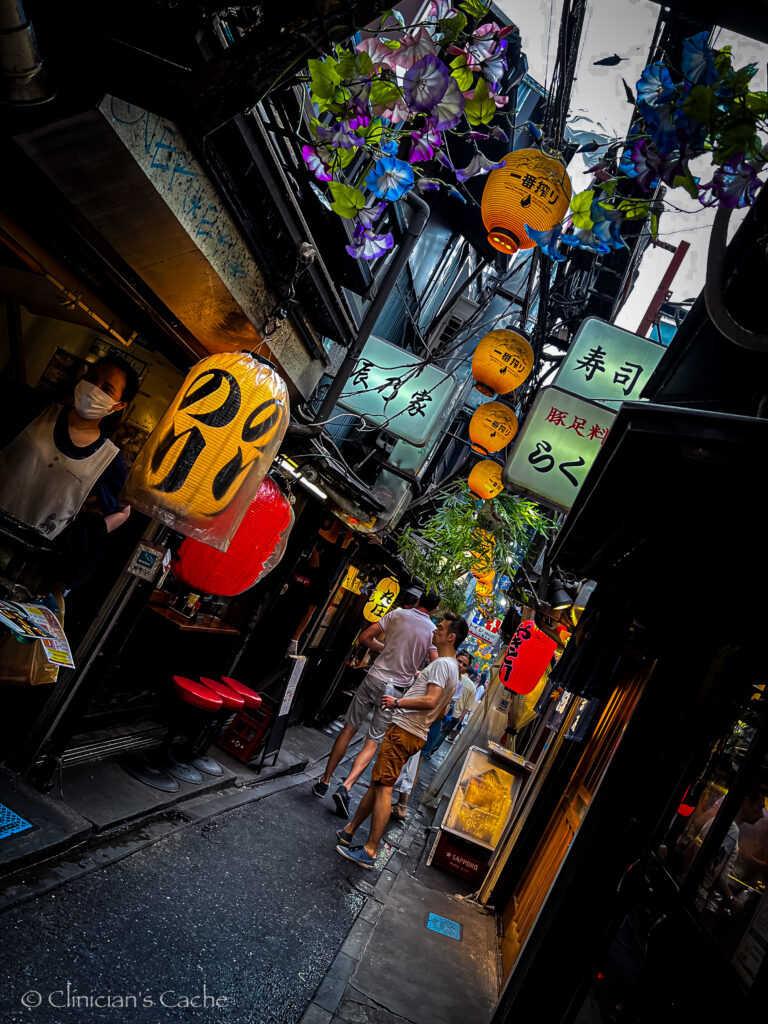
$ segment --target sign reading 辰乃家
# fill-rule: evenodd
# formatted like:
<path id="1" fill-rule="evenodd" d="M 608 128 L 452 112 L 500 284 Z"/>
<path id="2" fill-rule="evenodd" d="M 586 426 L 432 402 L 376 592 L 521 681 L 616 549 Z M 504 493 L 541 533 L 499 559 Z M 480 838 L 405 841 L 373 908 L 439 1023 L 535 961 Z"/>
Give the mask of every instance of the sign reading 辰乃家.
<path id="1" fill-rule="evenodd" d="M 581 324 L 553 381 L 553 386 L 615 409 L 621 402 L 638 400 L 641 392 L 666 350 L 663 346 L 595 317 L 588 317 Z"/>
<path id="2" fill-rule="evenodd" d="M 370 338 L 365 345 L 339 399 L 339 406 L 362 416 L 418 448 L 428 443 L 431 433 L 440 425 L 442 409 L 452 399 L 455 380 L 432 365 L 423 365 L 422 360 L 410 352 L 377 338 Z"/>
<path id="3" fill-rule="evenodd" d="M 609 431 L 616 414 L 601 406 L 552 387 L 539 390 L 503 473 L 504 482 L 514 492 L 527 494 L 557 510 L 569 511 L 594 460 Z"/>

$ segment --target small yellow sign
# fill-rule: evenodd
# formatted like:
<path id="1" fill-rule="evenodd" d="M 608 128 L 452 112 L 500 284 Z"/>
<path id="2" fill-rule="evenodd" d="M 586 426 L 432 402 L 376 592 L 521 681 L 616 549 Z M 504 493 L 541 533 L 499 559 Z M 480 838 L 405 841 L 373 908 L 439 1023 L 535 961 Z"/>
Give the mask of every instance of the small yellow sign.
<path id="1" fill-rule="evenodd" d="M 358 569 L 354 566 L 350 566 L 342 583 L 342 587 L 356 594 L 360 594 L 362 589 L 362 581 L 360 578 Z"/>
<path id="2" fill-rule="evenodd" d="M 379 581 L 364 608 L 363 613 L 364 618 L 370 622 L 377 622 L 389 611 L 400 591 L 399 581 L 392 577 L 386 577 Z"/>

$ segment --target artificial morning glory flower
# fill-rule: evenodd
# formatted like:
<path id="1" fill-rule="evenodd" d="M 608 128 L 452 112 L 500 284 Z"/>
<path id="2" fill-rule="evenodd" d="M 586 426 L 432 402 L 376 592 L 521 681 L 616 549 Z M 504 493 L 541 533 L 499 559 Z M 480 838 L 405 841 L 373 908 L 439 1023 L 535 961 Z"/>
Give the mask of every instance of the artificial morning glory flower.
<path id="1" fill-rule="evenodd" d="M 363 225 L 365 229 L 370 229 L 374 223 L 378 220 L 385 209 L 387 204 L 382 201 L 377 201 L 374 197 L 370 197 L 367 201 L 364 207 L 357 212 L 356 220 Z"/>
<path id="2" fill-rule="evenodd" d="M 333 148 L 342 148 L 347 149 L 363 145 L 365 140 L 354 132 L 354 129 L 349 121 L 334 121 L 329 127 L 319 123 L 314 126 L 314 134 L 319 141 Z M 356 118 L 355 127 L 369 119 Z"/>
<path id="3" fill-rule="evenodd" d="M 758 178 L 754 168 L 746 162 L 743 153 L 733 156 L 715 171 L 712 181 L 706 186 L 702 187 L 702 193 L 710 190 L 713 197 L 717 200 L 719 205 L 732 209 L 745 207 L 752 204 L 762 183 Z"/>
<path id="4" fill-rule="evenodd" d="M 331 155 L 330 151 L 324 146 L 318 147 L 304 145 L 302 148 L 302 155 L 305 162 L 309 169 L 314 175 L 316 179 L 323 181 L 328 181 L 332 180 L 333 176 L 331 172 L 329 162 Z"/>
<path id="5" fill-rule="evenodd" d="M 365 228 L 363 224 L 359 224 L 353 234 L 354 242 L 346 247 L 348 254 L 356 258 L 371 260 L 375 259 L 392 248 L 394 243 L 392 233 L 378 235 Z"/>
<path id="6" fill-rule="evenodd" d="M 437 130 L 443 131 L 455 127 L 461 119 L 465 106 L 465 98 L 461 91 L 455 78 L 451 77 L 443 96 L 436 106 L 431 110 L 431 118 Z"/>
<path id="7" fill-rule="evenodd" d="M 702 32 L 683 40 L 683 51 L 681 63 L 683 73 L 688 81 L 695 84 L 710 85 L 717 81 L 719 76 L 715 66 L 712 51 L 708 44 L 708 32 Z"/>
<path id="8" fill-rule="evenodd" d="M 535 230 L 525 223 L 525 229 L 526 233 L 539 247 L 541 252 L 557 262 L 562 262 L 568 257 L 556 247 L 562 233 L 562 225 L 558 224 L 546 231 Z"/>
<path id="9" fill-rule="evenodd" d="M 459 181 L 465 181 L 477 176 L 481 176 L 488 173 L 492 170 L 500 168 L 504 166 L 504 161 L 498 162 L 493 162 L 489 160 L 482 154 L 476 154 L 465 168 L 456 171 L 456 176 Z"/>
<path id="10" fill-rule="evenodd" d="M 383 157 L 377 161 L 366 180 L 367 188 L 376 196 L 382 199 L 393 201 L 400 198 L 413 187 L 414 181 L 413 170 L 407 162 L 399 160 L 393 157 Z"/>
<path id="11" fill-rule="evenodd" d="M 451 76 L 448 67 L 433 54 L 427 54 L 409 68 L 404 77 L 403 88 L 405 99 L 412 111 L 423 113 L 430 113 L 444 96 Z"/>
<path id="12" fill-rule="evenodd" d="M 640 78 L 636 84 L 638 101 L 653 107 L 661 106 L 674 97 L 675 89 L 669 72 L 663 63 L 657 62 L 645 67 Z"/>

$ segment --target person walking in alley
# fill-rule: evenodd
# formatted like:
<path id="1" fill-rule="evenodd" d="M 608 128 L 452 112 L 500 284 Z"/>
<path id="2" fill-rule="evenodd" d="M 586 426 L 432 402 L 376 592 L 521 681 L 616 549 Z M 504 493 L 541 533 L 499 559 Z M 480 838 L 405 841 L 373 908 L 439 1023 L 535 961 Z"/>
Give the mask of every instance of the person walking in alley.
<path id="1" fill-rule="evenodd" d="M 343 727 L 332 747 L 325 770 L 313 787 L 313 794 L 321 798 L 327 794 L 334 771 L 344 756 L 351 740 L 363 724 L 369 713 L 373 712 L 365 742 L 353 763 L 349 773 L 333 794 L 337 814 L 346 819 L 349 815 L 349 796 L 352 787 L 371 761 L 392 719 L 391 705 L 382 705 L 382 699 L 388 682 L 394 686 L 396 697 L 403 694 L 427 655 L 433 660 L 439 656 L 432 643 L 434 625 L 429 615 L 438 606 L 440 599 L 436 594 L 424 593 L 414 608 L 402 608 L 389 612 L 362 632 L 358 641 L 370 649 L 380 653 L 352 699 Z M 385 633 L 385 643 L 378 638 Z"/>
<path id="2" fill-rule="evenodd" d="M 335 851 L 368 871 L 374 866 L 379 843 L 390 817 L 392 792 L 402 768 L 408 759 L 423 747 L 432 723 L 443 717 L 456 689 L 459 676 L 456 651 L 466 638 L 469 627 L 463 618 L 447 613 L 434 631 L 433 640 L 439 656 L 422 671 L 405 697 L 382 696 L 382 706 L 393 709 L 392 722 L 383 738 L 372 774 L 372 780 L 351 821 L 336 833 L 338 843 Z M 371 821 L 368 839 L 364 845 L 351 846 L 354 833 L 369 816 Z"/>

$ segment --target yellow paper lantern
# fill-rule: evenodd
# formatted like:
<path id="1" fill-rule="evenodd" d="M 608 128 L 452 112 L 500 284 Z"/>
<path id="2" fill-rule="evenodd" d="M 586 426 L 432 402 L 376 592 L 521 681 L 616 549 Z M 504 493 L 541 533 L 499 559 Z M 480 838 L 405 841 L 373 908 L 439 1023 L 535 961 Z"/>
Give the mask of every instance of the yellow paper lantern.
<path id="1" fill-rule="evenodd" d="M 509 393 L 525 381 L 533 368 L 534 360 L 533 348 L 522 334 L 506 329 L 502 329 L 489 332 L 483 337 L 475 349 L 472 361 L 471 371 L 476 383 L 475 388 L 483 394 L 489 396 Z"/>
<path id="2" fill-rule="evenodd" d="M 500 465 L 490 460 L 484 460 L 477 463 L 472 469 L 469 475 L 468 482 L 469 489 L 474 495 L 483 500 L 491 499 L 497 496 L 503 489 L 502 473 Z"/>
<path id="3" fill-rule="evenodd" d="M 493 584 L 478 582 L 475 589 L 475 594 L 477 597 L 486 598 L 491 596 L 493 592 Z"/>
<path id="4" fill-rule="evenodd" d="M 130 505 L 184 534 L 220 550 L 225 550 L 258 490 L 277 453 L 289 420 L 289 396 L 284 382 L 271 364 L 248 353 L 221 353 L 202 360 L 191 369 L 183 385 L 134 462 L 126 484 L 126 499 Z"/>
<path id="5" fill-rule="evenodd" d="M 488 571 L 487 568 L 475 568 L 472 569 L 472 574 L 479 584 L 486 586 L 492 585 L 495 579 L 495 571 L 493 570 Z"/>
<path id="6" fill-rule="evenodd" d="M 378 622 L 390 609 L 400 591 L 399 581 L 392 577 L 385 577 L 377 583 L 376 587 L 363 609 L 363 615 L 368 622 Z"/>
<path id="7" fill-rule="evenodd" d="M 514 412 L 508 406 L 496 401 L 483 404 L 476 409 L 469 423 L 469 437 L 471 442 L 472 450 L 480 454 L 491 454 L 499 451 L 509 443 L 517 431 L 518 421 Z"/>
<path id="8" fill-rule="evenodd" d="M 572 189 L 565 167 L 560 161 L 535 149 L 521 149 L 508 154 L 504 159 L 504 166 L 489 173 L 484 188 L 481 205 L 481 215 L 488 234 L 489 245 L 509 256 L 520 249 L 530 249 L 536 244 L 526 233 L 526 224 L 537 231 L 548 231 L 561 221 L 568 210 Z"/>
<path id="9" fill-rule="evenodd" d="M 473 573 L 476 571 L 482 574 L 490 572 L 492 567 L 496 541 L 492 534 L 486 530 L 482 529 L 478 529 L 474 531 L 472 538 L 473 548 L 471 552 L 474 562 L 472 569 Z"/>

